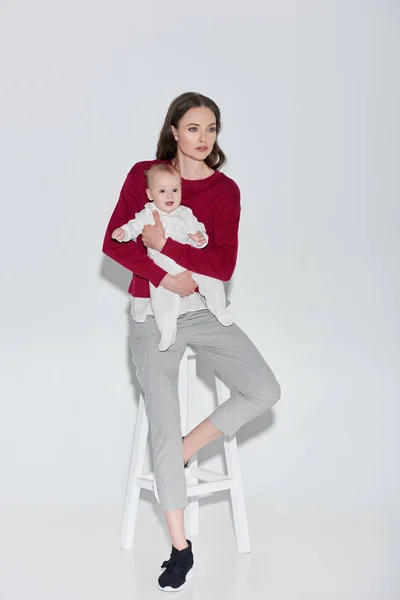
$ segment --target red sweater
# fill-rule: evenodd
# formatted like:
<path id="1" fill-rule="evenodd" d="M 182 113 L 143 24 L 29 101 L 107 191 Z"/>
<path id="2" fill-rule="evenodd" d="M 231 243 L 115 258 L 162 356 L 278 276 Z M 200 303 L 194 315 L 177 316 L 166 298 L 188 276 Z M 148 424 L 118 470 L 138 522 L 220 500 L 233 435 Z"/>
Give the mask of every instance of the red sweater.
<path id="1" fill-rule="evenodd" d="M 204 223 L 209 239 L 208 245 L 201 250 L 168 238 L 161 253 L 170 257 L 183 267 L 196 273 L 210 276 L 226 282 L 231 278 L 236 264 L 238 244 L 238 228 L 240 216 L 240 192 L 236 183 L 220 171 L 215 171 L 210 177 L 200 180 L 187 180 L 182 178 L 182 205 L 190 207 L 199 221 Z M 128 174 L 121 191 L 120 196 L 107 228 L 103 246 L 103 253 L 134 273 L 128 292 L 136 297 L 149 297 L 149 282 L 158 287 L 166 272 L 148 257 L 140 235 L 136 242 L 119 243 L 111 238 L 112 231 L 132 219 L 144 206 L 148 200 L 145 193 L 146 185 L 144 172 L 154 164 L 167 161 L 154 160 L 136 163 Z"/>

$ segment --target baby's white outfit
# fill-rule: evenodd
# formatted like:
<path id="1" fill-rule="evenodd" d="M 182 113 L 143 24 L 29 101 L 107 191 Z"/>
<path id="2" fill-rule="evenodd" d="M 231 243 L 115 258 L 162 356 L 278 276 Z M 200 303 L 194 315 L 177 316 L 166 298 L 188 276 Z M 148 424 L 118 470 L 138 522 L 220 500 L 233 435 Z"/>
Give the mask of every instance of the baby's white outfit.
<path id="1" fill-rule="evenodd" d="M 153 213 L 154 209 L 159 213 L 166 237 L 170 237 L 176 241 L 199 248 L 204 248 L 208 242 L 208 237 L 204 225 L 197 220 L 190 208 L 181 205 L 170 213 L 162 212 L 153 202 L 148 202 L 142 211 L 136 213 L 135 218 L 121 226 L 125 233 L 124 242 L 136 239 L 142 232 L 145 225 L 155 225 Z M 161 334 L 158 350 L 165 351 L 175 342 L 177 329 L 177 318 L 181 312 L 183 299 L 177 294 L 168 290 L 161 286 L 156 287 L 149 281 L 151 303 L 156 324 Z M 217 279 L 207 276 L 193 273 L 192 277 L 198 286 L 199 292 L 204 298 L 207 307 L 224 326 L 232 325 L 233 320 L 226 309 L 226 300 L 223 282 Z M 156 264 L 173 276 L 186 270 L 169 257 L 156 250 L 148 248 L 148 254 Z M 198 244 L 189 238 L 188 233 L 195 234 L 198 230 L 207 238 L 203 244 Z"/>

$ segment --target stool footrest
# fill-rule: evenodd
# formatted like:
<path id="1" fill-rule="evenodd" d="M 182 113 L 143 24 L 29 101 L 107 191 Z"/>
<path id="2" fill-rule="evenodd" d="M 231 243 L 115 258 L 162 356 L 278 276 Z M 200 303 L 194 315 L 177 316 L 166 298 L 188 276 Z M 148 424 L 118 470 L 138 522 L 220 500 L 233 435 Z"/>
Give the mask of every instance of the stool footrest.
<path id="1" fill-rule="evenodd" d="M 190 465 L 187 469 L 189 475 L 197 478 L 203 480 L 201 481 L 213 482 L 225 480 L 231 480 L 231 478 L 224 474 L 212 471 L 197 467 L 190 467 Z"/>
<path id="2" fill-rule="evenodd" d="M 196 467 L 189 467 L 186 469 L 188 478 L 191 476 L 206 483 L 187 484 L 187 495 L 190 497 L 217 492 L 234 488 L 234 482 L 232 478 L 224 474 Z M 152 491 L 154 490 L 154 473 L 150 472 L 135 478 L 134 486 L 135 486 Z"/>
<path id="3" fill-rule="evenodd" d="M 135 486 L 152 491 L 154 490 L 154 485 L 153 481 L 154 481 L 153 477 L 149 476 L 153 474 L 147 474 L 140 477 L 136 477 L 134 483 Z"/>
<path id="4" fill-rule="evenodd" d="M 196 484 L 189 484 L 187 487 L 187 493 L 188 497 L 199 496 L 201 495 L 213 493 L 230 489 L 233 487 L 233 480 L 229 478 L 229 480 L 209 482 Z"/>

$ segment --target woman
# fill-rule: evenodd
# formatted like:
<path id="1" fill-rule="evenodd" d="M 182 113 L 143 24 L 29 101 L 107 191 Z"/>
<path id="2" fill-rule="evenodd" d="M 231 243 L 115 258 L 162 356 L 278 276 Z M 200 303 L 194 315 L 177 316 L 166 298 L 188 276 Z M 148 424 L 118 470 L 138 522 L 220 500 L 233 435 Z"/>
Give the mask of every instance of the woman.
<path id="1" fill-rule="evenodd" d="M 192 573 L 193 557 L 191 542 L 186 539 L 184 527 L 184 508 L 188 505 L 184 467 L 189 459 L 201 448 L 222 435 L 232 435 L 244 424 L 271 408 L 280 398 L 280 387 L 272 372 L 254 345 L 236 324 L 224 328 L 207 309 L 196 291 L 196 284 L 191 276 L 192 271 L 228 282 L 236 265 L 240 211 L 240 191 L 234 181 L 219 171 L 226 159 L 218 144 L 221 121 L 219 108 L 211 99 L 200 94 L 189 92 L 178 96 L 170 105 L 158 142 L 156 160 L 136 163 L 128 174 L 106 232 L 103 252 L 134 273 L 129 289 L 132 315 L 130 345 L 138 379 L 146 398 L 146 410 L 149 418 L 155 477 L 161 505 L 165 513 L 173 549 L 158 582 L 160 589 L 167 591 L 181 589 Z M 126 222 L 142 209 L 147 200 L 145 192 L 145 171 L 157 162 L 169 162 L 178 169 L 182 177 L 183 205 L 190 207 L 198 220 L 204 223 L 210 240 L 207 248 L 199 249 L 166 238 L 162 224 L 155 214 L 155 226 L 145 226 L 141 242 L 120 244 L 111 238 L 112 231 L 122 223 Z M 232 396 L 182 439 L 178 393 L 179 364 L 187 345 L 213 366 L 235 390 Z M 159 333 L 151 313 L 148 281 L 157 287 L 161 285 L 187 299 L 178 322 L 176 342 L 165 353 L 158 350 Z M 169 275 L 147 256 L 146 247 L 156 249 L 173 259 L 187 270 L 175 276 Z"/>

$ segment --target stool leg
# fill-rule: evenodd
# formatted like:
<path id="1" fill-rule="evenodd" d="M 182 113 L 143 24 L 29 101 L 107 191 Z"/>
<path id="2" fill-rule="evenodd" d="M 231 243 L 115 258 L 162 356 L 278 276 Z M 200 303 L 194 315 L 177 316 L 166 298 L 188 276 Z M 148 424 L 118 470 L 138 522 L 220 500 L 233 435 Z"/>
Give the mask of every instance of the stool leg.
<path id="1" fill-rule="evenodd" d="M 196 370 L 196 356 L 185 356 L 184 371 L 180 374 L 183 375 L 182 381 L 180 402 L 183 409 L 182 414 L 182 423 L 185 430 L 185 435 L 191 430 L 191 426 L 195 420 L 191 414 L 195 409 L 195 392 Z M 199 506 L 198 495 L 188 499 L 188 505 L 185 512 L 185 528 L 187 535 L 193 536 L 198 534 L 199 530 Z M 197 454 L 191 458 L 188 468 L 189 474 L 187 478 L 189 485 L 198 484 L 198 478 L 194 477 L 190 473 L 192 467 L 197 467 Z"/>
<path id="2" fill-rule="evenodd" d="M 143 470 L 149 426 L 145 408 L 145 403 L 142 393 L 140 397 L 136 421 L 130 466 L 126 495 L 121 538 L 121 547 L 124 549 L 132 548 L 140 493 L 140 487 L 135 485 L 135 479 L 143 474 Z"/>
<path id="3" fill-rule="evenodd" d="M 241 475 L 239 455 L 237 445 L 236 436 L 224 436 L 224 447 L 227 465 L 228 476 L 232 478 L 234 482 L 234 487 L 230 490 L 233 516 L 238 550 L 241 554 L 250 552 L 250 544 L 244 494 Z M 222 381 L 219 375 L 216 372 L 216 384 L 218 403 L 220 404 L 226 400 L 230 394 L 229 390 Z"/>

